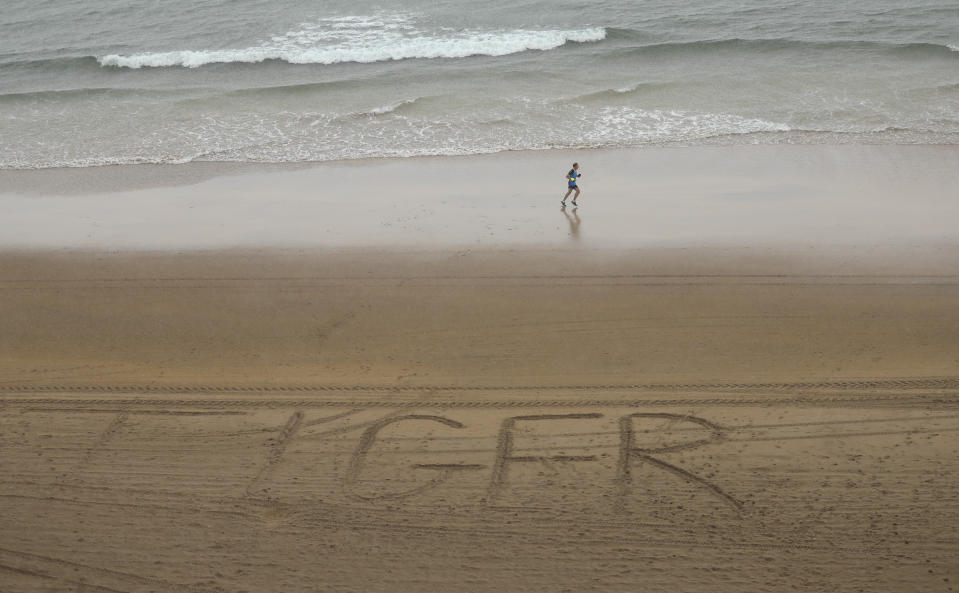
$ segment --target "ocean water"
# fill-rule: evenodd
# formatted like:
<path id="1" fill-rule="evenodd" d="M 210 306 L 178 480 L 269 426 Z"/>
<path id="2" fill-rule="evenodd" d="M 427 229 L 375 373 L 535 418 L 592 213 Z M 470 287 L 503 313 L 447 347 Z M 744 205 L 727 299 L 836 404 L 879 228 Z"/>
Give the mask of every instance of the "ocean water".
<path id="1" fill-rule="evenodd" d="M 880 143 L 959 144 L 959 4 L 954 0 L 767 0 L 533 1 L 397 0 L 388 4 L 361 0 L 209 0 L 4 0 L 0 15 L 0 168 L 80 167 L 122 163 L 180 163 L 194 161 L 296 162 L 429 155 L 456 155 L 530 149 L 757 143 Z"/>

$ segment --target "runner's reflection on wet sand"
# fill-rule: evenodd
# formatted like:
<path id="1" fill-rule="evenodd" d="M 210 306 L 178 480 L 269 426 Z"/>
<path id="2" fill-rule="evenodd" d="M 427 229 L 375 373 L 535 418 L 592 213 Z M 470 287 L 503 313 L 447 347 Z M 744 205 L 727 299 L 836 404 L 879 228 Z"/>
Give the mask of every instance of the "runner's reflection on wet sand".
<path id="1" fill-rule="evenodd" d="M 580 240 L 580 230 L 581 220 L 578 214 L 578 207 L 572 207 L 572 215 L 571 217 L 565 206 L 561 206 L 561 211 L 564 215 L 569 223 L 570 228 L 569 231 L 569 235 L 570 239 L 576 241 Z"/>

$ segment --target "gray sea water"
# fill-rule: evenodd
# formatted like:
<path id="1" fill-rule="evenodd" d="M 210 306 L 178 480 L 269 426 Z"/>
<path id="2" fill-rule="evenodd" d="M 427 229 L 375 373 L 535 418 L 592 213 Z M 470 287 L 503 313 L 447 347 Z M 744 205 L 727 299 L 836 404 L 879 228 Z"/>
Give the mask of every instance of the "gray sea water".
<path id="1" fill-rule="evenodd" d="M 959 143 L 959 4 L 954 0 L 673 0 L 580 2 L 571 0 L 398 0 L 388 3 L 359 0 L 209 0 L 5 0 L 0 11 L 0 169 L 203 161 L 300 162 L 399 156 L 472 154 L 527 149 L 745 143 Z"/>

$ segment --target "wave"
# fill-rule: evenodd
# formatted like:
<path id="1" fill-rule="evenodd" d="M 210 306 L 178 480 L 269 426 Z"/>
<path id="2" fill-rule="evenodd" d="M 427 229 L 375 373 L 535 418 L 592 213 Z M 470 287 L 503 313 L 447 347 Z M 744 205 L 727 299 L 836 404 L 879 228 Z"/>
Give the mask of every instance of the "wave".
<path id="1" fill-rule="evenodd" d="M 297 42 L 288 42 L 287 36 L 259 46 L 237 49 L 205 50 L 184 50 L 123 55 L 113 54 L 96 58 L 100 66 L 137 69 L 142 68 L 180 67 L 193 68 L 216 63 L 256 63 L 273 60 L 296 64 L 310 64 L 367 63 L 411 59 L 462 58 L 476 56 L 501 56 L 533 50 L 545 51 L 561 47 L 569 43 L 587 43 L 604 40 L 607 31 L 601 27 L 575 30 L 549 30 L 469 31 L 444 35 L 414 35 L 385 31 L 375 35 L 366 35 L 332 44 L 326 43 L 304 44 L 304 36 L 294 36 Z M 329 36 L 313 38 L 306 36 L 305 41 L 325 41 Z"/>
<path id="2" fill-rule="evenodd" d="M 196 87 L 188 90 L 108 87 L 85 87 L 87 88 L 57 89 L 0 93 L 0 103 L 30 103 L 38 101 L 72 101 L 122 99 L 146 97 L 154 100 L 159 96 L 177 97 L 186 94 L 195 94 L 201 92 L 213 92 L 213 89 L 207 89 Z"/>
<path id="3" fill-rule="evenodd" d="M 7 71 L 37 70 L 49 72 L 76 72 L 82 70 L 100 70 L 100 66 L 95 56 L 71 56 L 67 57 L 41 58 L 29 58 L 5 62 L 0 65 L 0 73 Z"/>
<path id="4" fill-rule="evenodd" d="M 373 118 L 399 112 L 405 108 L 423 100 L 425 98 L 419 97 L 418 98 L 406 99 L 379 106 L 366 110 L 349 113 L 344 115 L 331 117 L 326 114 L 315 118 L 308 124 L 312 127 L 332 121 L 340 122 L 360 118 Z"/>
<path id="5" fill-rule="evenodd" d="M 286 98 L 301 95 L 308 95 L 315 92 L 334 91 L 361 91 L 368 85 L 368 80 L 360 79 L 350 79 L 346 78 L 327 81 L 259 86 L 253 86 L 235 89 L 224 92 L 225 96 L 269 98 L 274 97 Z"/>
<path id="6" fill-rule="evenodd" d="M 674 53 L 701 53 L 726 50 L 743 50 L 753 53 L 798 50 L 815 50 L 882 51 L 904 56 L 929 56 L 954 57 L 959 50 L 959 46 L 935 43 L 893 43 L 873 41 L 849 40 L 825 41 L 811 41 L 786 38 L 752 39 L 740 38 L 648 43 L 646 36 L 635 31 L 610 28 L 608 38 L 614 40 L 639 42 L 631 44 L 620 44 L 613 52 L 629 55 L 651 53 L 665 54 Z"/>
<path id="7" fill-rule="evenodd" d="M 364 115 L 375 116 L 383 115 L 394 112 L 407 105 L 411 105 L 419 99 L 415 98 L 400 101 L 390 104 L 374 108 L 364 113 Z"/>
<path id="8" fill-rule="evenodd" d="M 901 44 L 892 49 L 901 52 L 907 52 L 922 53 L 942 55 L 954 54 L 959 52 L 959 46 L 948 44 L 924 43 Z"/>
<path id="9" fill-rule="evenodd" d="M 693 137 L 671 137 L 654 140 L 619 141 L 610 139 L 556 140 L 544 139 L 539 142 L 521 143 L 506 141 L 475 144 L 449 144 L 402 146 L 352 144 L 341 151 L 330 152 L 303 146 L 287 146 L 273 141 L 255 142 L 229 148 L 210 148 L 174 154 L 131 155 L 107 154 L 71 157 L 50 155 L 37 159 L 11 153 L 0 161 L 0 170 L 30 170 L 60 168 L 82 168 L 115 165 L 178 165 L 196 162 L 262 163 L 307 163 L 387 158 L 430 157 L 477 155 L 522 150 L 647 148 L 660 147 L 765 145 L 940 145 L 959 146 L 959 133 L 928 131 L 897 127 L 857 132 L 802 129 L 772 130 L 758 124 L 754 129 L 730 130 L 716 130 L 712 133 Z M 515 122 L 505 120 L 490 123 L 509 125 Z"/>
<path id="10" fill-rule="evenodd" d="M 103 88 L 80 88 L 78 89 L 67 89 L 0 93 L 0 101 L 5 102 L 18 102 L 22 101 L 27 102 L 38 100 L 53 99 L 76 99 L 93 98 L 104 96 L 133 95 L 136 91 L 123 89 Z"/>
<path id="11" fill-rule="evenodd" d="M 476 32 L 446 37 L 435 35 L 392 40 L 383 36 L 374 36 L 361 42 L 304 46 L 284 42 L 240 49 L 208 50 L 186 50 L 125 55 L 79 56 L 8 61 L 0 64 L 0 73 L 10 69 L 31 69 L 53 71 L 101 70 L 105 68 L 130 69 L 176 67 L 195 68 L 210 64 L 253 64 L 273 62 L 328 65 L 349 62 L 364 63 L 410 59 L 461 58 L 476 56 L 499 56 L 534 50 L 547 51 L 573 44 L 604 43 L 610 55 L 625 57 L 643 55 L 697 54 L 718 51 L 768 52 L 803 51 L 880 51 L 903 57 L 936 57 L 950 59 L 959 58 L 959 45 L 940 43 L 912 43 L 902 44 L 867 41 L 809 41 L 784 38 L 760 39 L 722 39 L 664 42 L 655 42 L 649 33 L 636 30 L 612 28 L 589 28 L 574 30 L 520 30 L 493 32 Z"/>
<path id="12" fill-rule="evenodd" d="M 174 163 L 201 160 L 288 162 L 344 160 L 387 157 L 491 153 L 506 150 L 591 147 L 607 148 L 697 141 L 712 137 L 763 132 L 786 132 L 791 129 L 783 124 L 729 114 L 613 108 L 597 110 L 573 105 L 557 106 L 550 103 L 527 105 L 538 111 L 535 126 L 528 121 L 516 121 L 499 109 L 478 113 L 473 111 L 443 115 L 430 108 L 396 117 L 381 117 L 415 105 L 420 99 L 407 99 L 349 115 L 284 113 L 269 117 L 248 113 L 222 118 L 206 116 L 190 121 L 145 123 L 140 130 L 144 139 L 136 137 L 118 138 L 102 132 L 102 125 L 88 125 L 51 147 L 38 149 L 34 143 L 5 145 L 0 137 L 0 168 L 68 166 L 130 162 Z"/>
<path id="13" fill-rule="evenodd" d="M 675 85 L 674 83 L 664 82 L 641 82 L 625 87 L 604 89 L 579 95 L 571 98 L 563 99 L 563 101 L 601 101 L 620 98 L 626 96 L 668 88 Z"/>

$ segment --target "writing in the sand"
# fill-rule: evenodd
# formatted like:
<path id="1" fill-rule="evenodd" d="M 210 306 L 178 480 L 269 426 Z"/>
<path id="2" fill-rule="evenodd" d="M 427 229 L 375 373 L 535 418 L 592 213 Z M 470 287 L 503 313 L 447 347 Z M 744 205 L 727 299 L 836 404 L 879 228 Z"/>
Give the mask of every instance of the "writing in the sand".
<path id="1" fill-rule="evenodd" d="M 357 487 L 367 470 L 373 448 L 384 429 L 411 422 L 427 422 L 456 430 L 466 428 L 464 423 L 439 415 L 413 414 L 383 418 L 366 428 L 352 454 L 345 478 L 346 490 L 352 497 L 365 500 L 394 500 L 408 498 L 439 487 L 460 473 L 484 472 L 488 475 L 484 503 L 495 506 L 508 485 L 511 469 L 526 464 L 561 464 L 598 462 L 599 456 L 590 453 L 575 455 L 559 452 L 532 454 L 520 452 L 515 442 L 518 428 L 532 424 L 556 422 L 587 422 L 604 418 L 598 413 L 514 415 L 501 421 L 491 464 L 450 462 L 417 463 L 406 466 L 409 472 L 430 472 L 433 476 L 409 485 L 394 487 L 380 487 L 370 492 L 360 492 Z M 705 419 L 693 416 L 664 413 L 630 413 L 618 418 L 618 453 L 612 479 L 616 487 L 616 506 L 621 509 L 629 496 L 634 479 L 634 468 L 642 463 L 677 477 L 739 511 L 743 504 L 716 484 L 660 457 L 661 454 L 704 447 L 723 441 L 724 433 L 721 427 Z M 700 437 L 650 445 L 638 439 L 634 423 L 644 420 L 657 420 L 669 422 L 680 431 L 684 429 Z"/>
<path id="2" fill-rule="evenodd" d="M 245 492 L 249 497 L 275 496 L 303 499 L 342 497 L 368 502 L 402 502 L 430 505 L 453 499 L 491 507 L 568 504 L 570 489 L 578 491 L 575 500 L 608 499 L 616 510 L 630 512 L 645 505 L 650 498 L 669 500 L 681 492 L 683 497 L 714 503 L 740 512 L 744 504 L 707 468 L 715 466 L 709 459 L 727 454 L 720 448 L 727 439 L 725 428 L 704 418 L 685 414 L 622 411 L 619 415 L 590 412 L 509 415 L 499 410 L 469 412 L 446 409 L 432 413 L 390 412 L 383 416 L 360 407 L 318 417 L 305 410 L 294 410 L 279 427 L 266 429 L 272 435 L 263 443 L 270 450 L 252 470 Z M 178 431 L 187 429 L 180 416 L 194 412 L 164 411 L 138 412 L 134 410 L 121 412 L 105 427 L 97 442 L 99 448 L 123 438 L 139 438 L 138 429 L 148 422 L 173 422 Z M 90 450 L 65 481 L 83 480 L 81 475 L 98 462 L 96 450 Z M 333 486 L 332 490 L 316 492 L 307 476 L 318 478 L 316 484 Z M 246 427 L 250 419 L 244 412 L 229 412 Z"/>

